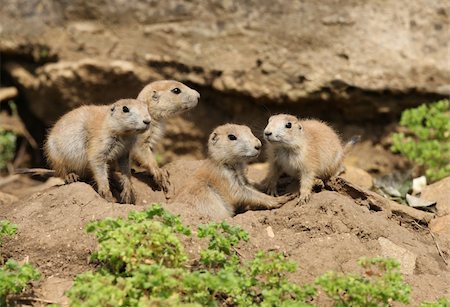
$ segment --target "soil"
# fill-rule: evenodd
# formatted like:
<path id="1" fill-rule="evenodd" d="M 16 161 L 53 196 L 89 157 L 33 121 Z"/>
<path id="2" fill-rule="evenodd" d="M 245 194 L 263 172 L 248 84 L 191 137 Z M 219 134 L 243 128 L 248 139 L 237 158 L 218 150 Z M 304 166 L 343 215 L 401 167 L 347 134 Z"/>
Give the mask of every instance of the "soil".
<path id="1" fill-rule="evenodd" d="M 443 296 L 449 296 L 450 270 L 439 255 L 432 237 L 428 232 L 407 219 L 388 211 L 373 211 L 340 191 L 335 192 L 324 190 L 314 194 L 307 205 L 297 207 L 291 202 L 276 210 L 250 211 L 228 219 L 230 223 L 240 225 L 250 233 L 250 241 L 238 247 L 243 259 L 251 258 L 258 250 L 273 250 L 283 252 L 298 264 L 299 270 L 291 276 L 292 280 L 300 284 L 313 281 L 316 277 L 330 270 L 346 272 L 358 272 L 357 259 L 364 256 L 371 257 L 384 255 L 379 238 L 384 238 L 413 255 L 414 262 L 411 271 L 405 275 L 405 280 L 412 285 L 411 305 L 416 306 L 424 300 L 433 300 Z M 6 219 L 18 225 L 19 231 L 15 238 L 6 239 L 2 248 L 2 257 L 31 262 L 43 273 L 43 279 L 33 286 L 34 294 L 40 298 L 61 303 L 68 303 L 63 294 L 71 285 L 71 281 L 78 274 L 96 268 L 88 259 L 96 247 L 96 241 L 92 235 L 85 232 L 85 227 L 88 222 L 108 217 L 126 216 L 131 210 L 143 210 L 155 202 L 165 203 L 165 195 L 160 191 L 152 191 L 152 180 L 141 174 L 133 179 L 138 195 L 137 205 L 126 205 L 107 202 L 99 196 L 91 186 L 82 182 L 66 185 L 55 179 L 51 182 L 30 185 L 30 181 L 22 179 L 6 186 L 1 190 L 19 197 L 18 201 L 0 207 L 0 220 Z M 172 175 L 172 192 L 178 188 L 201 162 L 180 160 L 165 166 Z M 164 205 L 170 211 L 181 216 L 184 222 L 194 229 L 199 224 L 208 222 L 209 218 L 200 216 L 188 207 L 176 208 Z M 445 257 L 449 257 L 450 237 L 438 236 L 438 241 Z M 249 173 L 253 180 L 259 181 L 263 175 L 260 168 L 255 165 Z M 198 242 L 191 240 L 187 245 L 188 252 L 195 254 L 199 248 Z M 268 226 L 273 231 L 274 237 L 269 236 Z M 30 194 L 25 186 L 29 186 Z"/>

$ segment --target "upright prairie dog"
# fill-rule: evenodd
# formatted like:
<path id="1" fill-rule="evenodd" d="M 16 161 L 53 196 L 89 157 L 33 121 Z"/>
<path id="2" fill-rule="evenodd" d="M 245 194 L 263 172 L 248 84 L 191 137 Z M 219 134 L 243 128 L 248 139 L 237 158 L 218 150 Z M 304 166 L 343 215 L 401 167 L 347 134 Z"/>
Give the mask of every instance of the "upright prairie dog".
<path id="1" fill-rule="evenodd" d="M 137 141 L 131 152 L 132 160 L 139 166 L 145 169 L 154 179 L 164 192 L 167 192 L 169 184 L 169 174 L 165 171 L 158 167 L 153 151 L 164 135 L 165 131 L 165 124 L 167 119 L 175 116 L 193 108 L 197 105 L 200 97 L 199 93 L 180 82 L 171 80 L 163 80 L 153 82 L 144 87 L 136 98 L 147 103 L 152 120 L 151 126 L 150 130 L 139 136 Z"/>
<path id="2" fill-rule="evenodd" d="M 134 99 L 122 99 L 110 105 L 90 105 L 82 106 L 69 112 L 59 119 L 51 130 L 45 145 L 45 152 L 50 165 L 55 171 L 56 175 L 65 179 L 68 183 L 76 181 L 81 177 L 93 177 L 97 185 L 98 193 L 108 201 L 114 201 L 109 184 L 109 175 L 110 167 L 117 161 L 121 172 L 120 179 L 123 189 L 120 195 L 120 201 L 124 203 L 134 203 L 135 197 L 131 181 L 130 160 L 130 150 L 136 141 L 137 135 L 147 131 L 152 121 L 146 104 Z"/>
<path id="3" fill-rule="evenodd" d="M 199 213 L 208 215 L 213 218 L 220 219 L 234 216 L 238 211 L 278 208 L 291 199 L 291 195 L 276 197 L 271 196 L 258 191 L 249 184 L 244 174 L 248 162 L 254 159 L 260 154 L 261 146 L 260 140 L 253 135 L 249 127 L 235 124 L 228 124 L 217 127 L 209 136 L 208 147 L 208 158 L 196 172 L 191 180 L 175 194 L 170 203 L 183 203 L 195 207 Z"/>
<path id="4" fill-rule="evenodd" d="M 283 172 L 290 176 L 300 180 L 300 195 L 298 200 L 298 204 L 305 203 L 309 200 L 314 182 L 315 178 L 326 180 L 335 175 L 343 168 L 342 164 L 344 153 L 350 145 L 357 141 L 355 140 L 350 141 L 344 148 L 340 139 L 333 129 L 323 122 L 316 120 L 301 120 L 294 116 L 285 114 L 270 116 L 268 124 L 264 131 L 264 137 L 268 144 L 268 152 L 270 164 L 270 168 L 269 173 L 264 183 L 268 193 L 272 195 L 277 195 L 277 182 Z"/>

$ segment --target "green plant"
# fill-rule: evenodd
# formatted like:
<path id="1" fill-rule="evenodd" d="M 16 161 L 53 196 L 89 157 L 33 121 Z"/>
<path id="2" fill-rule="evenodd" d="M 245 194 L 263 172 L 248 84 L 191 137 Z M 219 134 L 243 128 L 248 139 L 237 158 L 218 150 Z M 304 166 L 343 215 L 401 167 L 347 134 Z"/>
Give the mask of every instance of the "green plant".
<path id="1" fill-rule="evenodd" d="M 21 265 L 10 259 L 5 264 L 0 267 L 0 306 L 5 306 L 6 304 L 8 295 L 15 294 L 20 294 L 32 280 L 38 280 L 40 277 L 40 273 L 30 264 Z M 7 221 L 0 221 L 0 247 L 1 245 L 1 239 L 6 236 L 13 236 L 17 231 L 17 226 Z"/>
<path id="2" fill-rule="evenodd" d="M 14 158 L 16 146 L 16 134 L 11 131 L 0 128 L 0 170 L 5 169 L 8 163 Z"/>
<path id="3" fill-rule="evenodd" d="M 403 154 L 410 160 L 425 168 L 425 175 L 432 181 L 440 179 L 446 176 L 450 175 L 450 103 L 448 99 L 427 105 L 425 104 L 413 109 L 405 110 L 401 115 L 400 125 L 407 129 L 408 133 L 396 133 L 392 135 L 393 144 L 390 150 Z"/>
<path id="4" fill-rule="evenodd" d="M 242 240 L 248 240 L 248 234 L 239 227 L 230 225 L 224 222 L 198 226 L 198 238 L 208 238 L 207 247 L 200 251 L 200 259 L 192 264 L 187 263 L 188 258 L 179 239 L 180 235 L 190 236 L 190 230 L 182 225 L 178 217 L 169 214 L 157 204 L 144 212 L 132 212 L 127 219 L 108 219 L 88 224 L 87 231 L 95 233 L 99 241 L 99 249 L 92 257 L 104 265 L 96 272 L 90 272 L 79 275 L 75 280 L 74 285 L 68 293 L 72 306 L 97 306 L 101 305 L 120 306 L 170 305 L 175 306 L 215 306 L 220 304 L 244 306 L 259 305 L 266 306 L 283 305 L 294 303 L 300 306 L 305 304 L 315 290 L 311 287 L 302 288 L 288 281 L 286 273 L 295 271 L 295 264 L 286 260 L 283 255 L 272 253 L 258 253 L 255 258 L 241 264 L 235 247 Z"/>
<path id="5" fill-rule="evenodd" d="M 212 223 L 205 225 L 200 225 L 198 228 L 198 237 L 201 238 L 209 237 L 209 241 L 208 248 L 201 251 L 200 254 L 200 261 L 208 267 L 222 266 L 228 263 L 228 265 L 235 265 L 239 262 L 239 258 L 233 247 L 238 244 L 241 240 L 248 241 L 248 233 L 237 226 L 232 226 L 225 222 L 221 223 Z"/>
<path id="6" fill-rule="evenodd" d="M 113 273 L 130 272 L 142 264 L 162 264 L 171 267 L 179 267 L 185 263 L 187 259 L 176 233 L 190 234 L 190 230 L 181 224 L 179 218 L 169 214 L 159 206 L 155 206 L 144 212 L 134 212 L 130 213 L 128 219 L 107 219 L 91 223 L 87 227 L 87 232 L 95 232 L 99 243 L 99 250 L 93 254 L 93 258 L 100 261 L 108 267 Z M 160 218 L 160 222 L 152 219 L 156 216 Z"/>
<path id="7" fill-rule="evenodd" d="M 4 220 L 5 221 L 0 221 L 0 247 L 2 242 L 1 241 L 3 237 L 7 236 L 11 236 L 17 233 L 17 227 L 16 225 Z"/>
<path id="8" fill-rule="evenodd" d="M 40 274 L 31 264 L 27 264 L 21 265 L 13 260 L 8 260 L 0 269 L 0 306 L 6 306 L 7 296 L 11 294 L 19 294 L 23 292 L 23 291 L 32 280 L 37 280 L 40 278 Z"/>
<path id="9" fill-rule="evenodd" d="M 342 274 L 334 272 L 330 272 L 316 279 L 316 284 L 321 286 L 324 291 L 329 297 L 335 301 L 335 306 L 389 306 L 392 301 L 397 301 L 405 304 L 409 302 L 410 286 L 404 283 L 403 278 L 399 270 L 400 264 L 396 261 L 392 259 L 376 258 L 371 259 L 363 258 L 357 262 L 364 270 L 364 274 Z"/>
<path id="10" fill-rule="evenodd" d="M 425 302 L 421 303 L 420 307 L 450 307 L 450 298 L 446 298 L 444 297 L 439 299 L 435 302 Z"/>
<path id="11" fill-rule="evenodd" d="M 237 251 L 240 242 L 248 240 L 248 233 L 237 226 L 232 226 L 225 222 L 200 225 L 197 230 L 198 239 L 208 241 L 203 243 L 199 258 L 189 259 L 180 240 L 181 236 L 191 243 L 190 232 L 178 218 L 164 211 L 158 204 L 143 212 L 133 212 L 125 219 L 108 219 L 92 223 L 88 227 L 88 231 L 95 233 L 99 241 L 99 248 L 92 258 L 103 264 L 96 272 L 87 272 L 76 277 L 74 284 L 68 294 L 72 306 L 263 306 L 311 306 L 317 294 L 318 286 L 335 302 L 335 306 L 377 306 L 389 304 L 394 301 L 408 302 L 410 287 L 403 282 L 398 263 L 389 259 L 361 259 L 359 263 L 364 268 L 364 274 L 345 274 L 329 273 L 317 279 L 315 285 L 297 285 L 288 280 L 288 274 L 295 272 L 296 264 L 288 259 L 282 253 L 260 252 L 247 261 L 242 261 Z"/>

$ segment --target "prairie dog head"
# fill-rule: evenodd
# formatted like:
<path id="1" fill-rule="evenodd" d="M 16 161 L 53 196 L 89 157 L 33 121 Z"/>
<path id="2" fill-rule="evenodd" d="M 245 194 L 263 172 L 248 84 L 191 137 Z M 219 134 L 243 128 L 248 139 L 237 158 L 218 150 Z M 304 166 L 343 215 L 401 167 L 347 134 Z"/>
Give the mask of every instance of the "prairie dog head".
<path id="1" fill-rule="evenodd" d="M 278 146 L 287 147 L 297 146 L 301 145 L 304 137 L 304 133 L 303 128 L 298 118 L 292 115 L 284 114 L 279 114 L 270 117 L 267 125 L 264 131 L 264 139 L 274 146 Z"/>
<path id="2" fill-rule="evenodd" d="M 143 102 L 138 100 L 132 99 L 121 99 L 112 104 L 110 109 L 109 120 L 110 125 L 112 129 L 118 134 L 137 134 L 142 133 L 147 130 L 150 126 L 151 118 L 148 109 L 147 105 Z"/>
<path id="3" fill-rule="evenodd" d="M 208 148 L 210 158 L 218 162 L 225 164 L 236 164 L 249 161 L 255 158 L 260 154 L 261 148 L 261 141 L 253 135 L 249 127 L 243 125 L 229 124 L 225 124 L 214 129 L 214 131 L 209 135 Z"/>
<path id="4" fill-rule="evenodd" d="M 148 104 L 150 113 L 154 119 L 166 118 L 177 115 L 195 107 L 198 103 L 200 97 L 199 93 L 180 82 L 172 80 L 162 80 L 153 82 L 144 87 L 137 97 L 138 100 L 141 100 Z"/>

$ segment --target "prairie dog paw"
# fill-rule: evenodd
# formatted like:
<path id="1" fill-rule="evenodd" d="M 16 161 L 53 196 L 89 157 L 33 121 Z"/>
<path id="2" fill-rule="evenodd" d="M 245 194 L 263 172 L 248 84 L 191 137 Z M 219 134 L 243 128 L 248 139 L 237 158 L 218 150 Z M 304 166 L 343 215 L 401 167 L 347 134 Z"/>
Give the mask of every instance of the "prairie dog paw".
<path id="1" fill-rule="evenodd" d="M 267 194 L 274 196 L 278 196 L 277 185 L 275 184 L 269 184 L 266 189 Z"/>
<path id="2" fill-rule="evenodd" d="M 79 175 L 78 175 L 74 173 L 70 173 L 66 175 L 64 179 L 65 183 L 69 184 L 72 183 L 79 181 L 80 178 Z"/>
<path id="3" fill-rule="evenodd" d="M 311 195 L 311 193 L 304 193 L 299 196 L 297 201 L 297 205 L 303 205 L 307 203 L 310 199 Z"/>
<path id="4" fill-rule="evenodd" d="M 115 202 L 115 200 L 110 190 L 104 189 L 99 189 L 98 194 L 103 198 L 109 202 Z"/>
<path id="5" fill-rule="evenodd" d="M 136 200 L 135 193 L 133 189 L 131 188 L 124 188 L 121 193 L 121 195 L 120 193 L 121 203 L 131 204 L 135 204 Z"/>

